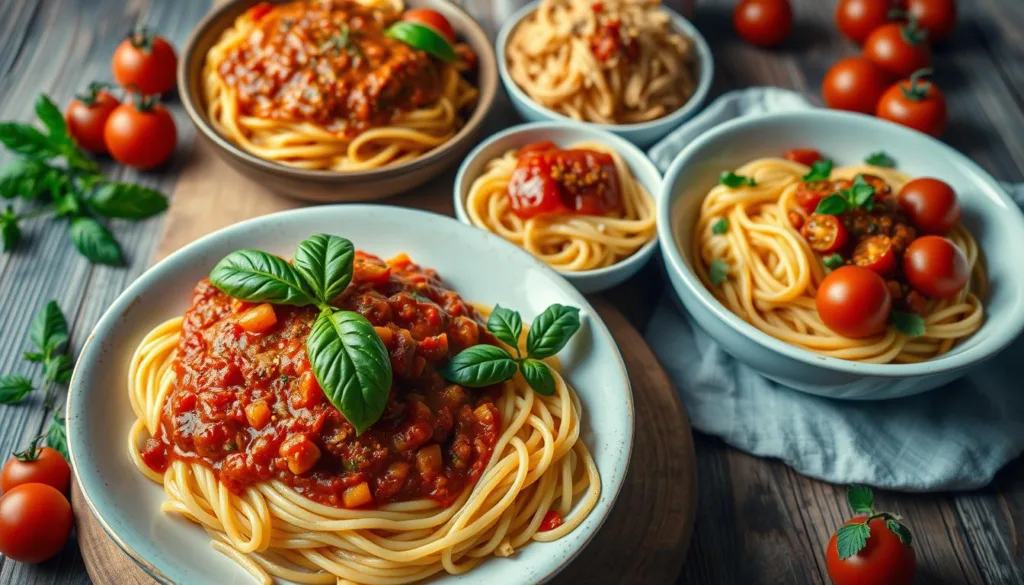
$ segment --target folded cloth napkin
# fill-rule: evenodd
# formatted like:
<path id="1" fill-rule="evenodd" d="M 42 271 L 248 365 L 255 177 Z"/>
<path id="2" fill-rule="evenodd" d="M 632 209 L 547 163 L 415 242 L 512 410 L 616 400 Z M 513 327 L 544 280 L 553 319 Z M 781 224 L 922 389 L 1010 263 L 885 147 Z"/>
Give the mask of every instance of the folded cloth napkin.
<path id="1" fill-rule="evenodd" d="M 1018 339 L 1000 355 L 945 387 L 917 396 L 881 402 L 856 402 L 833 400 L 806 394 L 769 381 L 727 355 L 717 343 L 691 321 L 669 288 L 662 296 L 644 335 L 675 383 L 696 429 L 720 437 L 736 448 L 757 456 L 778 458 L 804 475 L 839 484 L 857 483 L 898 490 L 927 491 L 978 488 L 990 482 L 997 471 L 1024 451 L 1024 345 L 1024 338 Z M 649 155 L 663 172 L 676 154 L 696 136 L 723 121 L 740 116 L 814 107 L 799 94 L 776 88 L 755 88 L 727 93 L 651 149 Z M 1018 203 L 1024 206 L 1024 185 L 1004 185 Z"/>

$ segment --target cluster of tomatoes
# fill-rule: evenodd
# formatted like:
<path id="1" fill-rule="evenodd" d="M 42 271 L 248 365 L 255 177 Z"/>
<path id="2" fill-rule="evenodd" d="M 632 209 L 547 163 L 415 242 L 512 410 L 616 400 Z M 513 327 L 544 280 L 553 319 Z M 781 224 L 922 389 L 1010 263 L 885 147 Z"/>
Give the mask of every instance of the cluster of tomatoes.
<path id="1" fill-rule="evenodd" d="M 70 487 L 71 471 L 69 465 L 58 451 L 48 447 L 38 447 L 34 443 L 27 451 L 15 455 L 4 465 L 0 480 L 0 553 L 12 560 L 27 563 L 40 563 L 58 554 L 69 539 L 73 526 L 73 515 L 71 506 L 66 496 Z"/>
<path id="2" fill-rule="evenodd" d="M 81 148 L 96 154 L 107 154 L 120 163 L 140 169 L 149 169 L 164 163 L 173 154 L 177 139 L 176 127 L 172 116 L 159 102 L 159 96 L 174 89 L 177 59 L 173 48 L 166 40 L 143 29 L 128 36 L 116 49 L 112 62 L 114 79 L 125 91 L 128 98 L 123 104 L 109 90 L 111 85 L 103 83 L 92 83 L 87 92 L 77 96 L 68 106 L 65 115 L 68 131 Z"/>

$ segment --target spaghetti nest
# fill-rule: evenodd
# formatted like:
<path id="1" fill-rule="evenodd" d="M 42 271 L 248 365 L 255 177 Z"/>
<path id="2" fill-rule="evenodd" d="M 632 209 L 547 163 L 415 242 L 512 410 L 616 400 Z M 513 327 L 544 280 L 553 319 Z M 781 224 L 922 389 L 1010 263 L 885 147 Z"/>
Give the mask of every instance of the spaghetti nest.
<path id="1" fill-rule="evenodd" d="M 930 301 L 924 318 L 925 331 L 922 336 L 910 338 L 890 324 L 882 335 L 855 339 L 840 336 L 826 326 L 817 312 L 815 298 L 817 290 L 827 273 L 823 263 L 787 217 L 792 213 L 805 214 L 793 199 L 797 188 L 808 167 L 781 159 L 758 159 L 740 167 L 735 173 L 756 179 L 756 185 L 733 188 L 717 185 L 705 196 L 693 235 L 694 263 L 698 276 L 715 297 L 734 313 L 767 334 L 793 345 L 836 358 L 873 363 L 905 363 L 926 361 L 947 352 L 959 341 L 971 335 L 981 327 L 984 316 L 980 298 L 985 295 L 987 281 L 977 242 L 961 223 L 946 236 L 965 253 L 971 269 L 971 278 L 967 286 L 954 298 Z M 893 169 L 861 165 L 834 169 L 831 174 L 834 179 L 852 179 L 862 173 L 882 177 L 897 193 L 912 177 Z M 728 277 L 718 285 L 712 284 L 708 267 L 719 258 L 728 265 Z M 725 234 L 715 235 L 712 225 L 721 218 L 729 220 Z"/>
<path id="2" fill-rule="evenodd" d="M 208 51 L 203 69 L 202 90 L 208 120 L 219 132 L 245 150 L 261 158 L 286 165 L 309 169 L 345 171 L 365 170 L 410 161 L 450 140 L 464 124 L 464 113 L 475 105 L 479 91 L 461 75 L 471 69 L 473 58 L 446 64 L 382 34 L 387 26 L 400 18 L 404 7 L 401 0 L 336 0 L 317 4 L 301 1 L 261 9 L 261 4 L 239 16 Z M 465 45 L 455 45 L 458 55 L 472 54 Z"/>
<path id="3" fill-rule="evenodd" d="M 129 396 L 137 419 L 128 438 L 128 455 L 144 475 L 163 486 L 167 496 L 161 510 L 179 514 L 201 525 L 212 536 L 214 548 L 234 560 L 262 584 L 271 585 L 278 578 L 300 583 L 329 584 L 393 585 L 414 582 L 443 571 L 452 574 L 465 573 L 491 556 L 509 556 L 532 540 L 553 541 L 574 530 L 593 509 L 600 494 L 600 480 L 594 461 L 580 437 L 580 402 L 557 371 L 557 359 L 549 358 L 557 388 L 553 396 L 538 395 L 519 375 L 505 383 L 496 405 L 501 416 L 501 434 L 482 477 L 447 508 L 427 499 L 386 505 L 375 509 L 345 509 L 323 505 L 306 498 L 278 479 L 255 484 L 236 494 L 220 483 L 212 470 L 202 463 L 174 460 L 163 475 L 150 468 L 140 456 L 140 446 L 161 426 L 161 413 L 175 383 L 174 363 L 183 319 L 174 318 L 154 328 L 137 347 L 129 370 Z M 565 523 L 550 530 L 539 531 L 547 513 L 557 511 Z"/>
<path id="4" fill-rule="evenodd" d="M 488 163 L 484 174 L 474 181 L 470 188 L 466 203 L 467 213 L 472 224 L 497 234 L 523 248 L 556 269 L 566 271 L 584 271 L 610 266 L 630 256 L 655 237 L 656 227 L 654 201 L 644 187 L 638 182 L 621 156 L 603 144 L 581 141 L 566 148 L 591 150 L 609 154 L 613 159 L 620 186 L 623 211 L 620 216 L 605 216 L 570 214 L 542 214 L 523 220 L 512 211 L 508 195 L 508 186 L 518 163 L 517 151 L 513 149 Z"/>
<path id="5" fill-rule="evenodd" d="M 506 56 L 511 77 L 529 97 L 541 105 L 574 119 L 606 124 L 627 124 L 644 122 L 665 116 L 684 105 L 695 89 L 693 40 L 672 28 L 672 20 L 656 0 L 542 0 L 537 10 L 524 18 L 514 31 L 508 43 Z"/>

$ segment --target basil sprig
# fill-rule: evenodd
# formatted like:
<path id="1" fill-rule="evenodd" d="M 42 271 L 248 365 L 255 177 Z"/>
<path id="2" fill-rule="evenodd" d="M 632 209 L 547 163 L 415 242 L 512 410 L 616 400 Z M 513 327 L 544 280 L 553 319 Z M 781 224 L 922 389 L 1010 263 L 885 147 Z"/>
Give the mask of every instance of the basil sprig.
<path id="1" fill-rule="evenodd" d="M 876 193 L 875 188 L 864 179 L 862 174 L 857 174 L 851 187 L 825 197 L 818 205 L 814 214 L 838 215 L 856 208 L 863 208 L 870 212 L 874 207 L 874 197 Z"/>
<path id="2" fill-rule="evenodd" d="M 526 356 L 519 350 L 519 341 L 522 331 L 522 320 L 518 312 L 496 305 L 488 320 L 487 328 L 496 338 L 515 350 L 515 358 L 503 348 L 485 344 L 473 346 L 454 356 L 440 371 L 441 375 L 449 381 L 468 387 L 485 387 L 510 379 L 518 370 L 533 390 L 544 395 L 553 395 L 555 391 L 554 377 L 547 365 L 540 360 L 557 354 L 580 328 L 579 308 L 553 304 L 535 319 L 527 335 Z"/>
<path id="3" fill-rule="evenodd" d="M 351 282 L 355 250 L 348 239 L 319 233 L 300 243 L 295 254 L 294 266 L 281 258 L 258 250 L 244 250 L 233 252 L 221 260 L 210 274 L 210 281 L 225 294 L 242 301 L 302 306 L 315 305 L 321 309 L 306 339 L 306 351 L 313 373 L 331 404 L 340 411 L 360 435 L 379 419 L 384 411 L 392 383 L 392 372 L 387 349 L 369 321 L 359 313 L 335 309 L 330 304 Z"/>

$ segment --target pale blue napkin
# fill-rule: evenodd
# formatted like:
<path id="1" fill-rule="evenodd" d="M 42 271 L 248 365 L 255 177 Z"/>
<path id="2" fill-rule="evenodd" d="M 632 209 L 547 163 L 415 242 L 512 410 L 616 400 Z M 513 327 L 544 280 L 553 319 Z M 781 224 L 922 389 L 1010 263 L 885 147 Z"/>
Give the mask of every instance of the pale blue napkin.
<path id="1" fill-rule="evenodd" d="M 696 429 L 720 437 L 736 448 L 757 456 L 778 458 L 804 475 L 839 484 L 858 483 L 899 490 L 928 491 L 977 488 L 988 484 L 998 470 L 1024 450 L 1024 337 L 1015 341 L 1003 353 L 949 386 L 916 397 L 880 402 L 837 401 L 810 395 L 773 383 L 731 358 L 702 330 L 694 326 L 669 288 L 662 296 L 644 335 L 675 383 Z M 738 116 L 814 107 L 799 94 L 776 88 L 755 88 L 727 93 L 651 149 L 649 155 L 662 172 L 686 143 L 716 124 Z M 1018 203 L 1024 206 L 1024 185 L 1005 185 Z"/>

